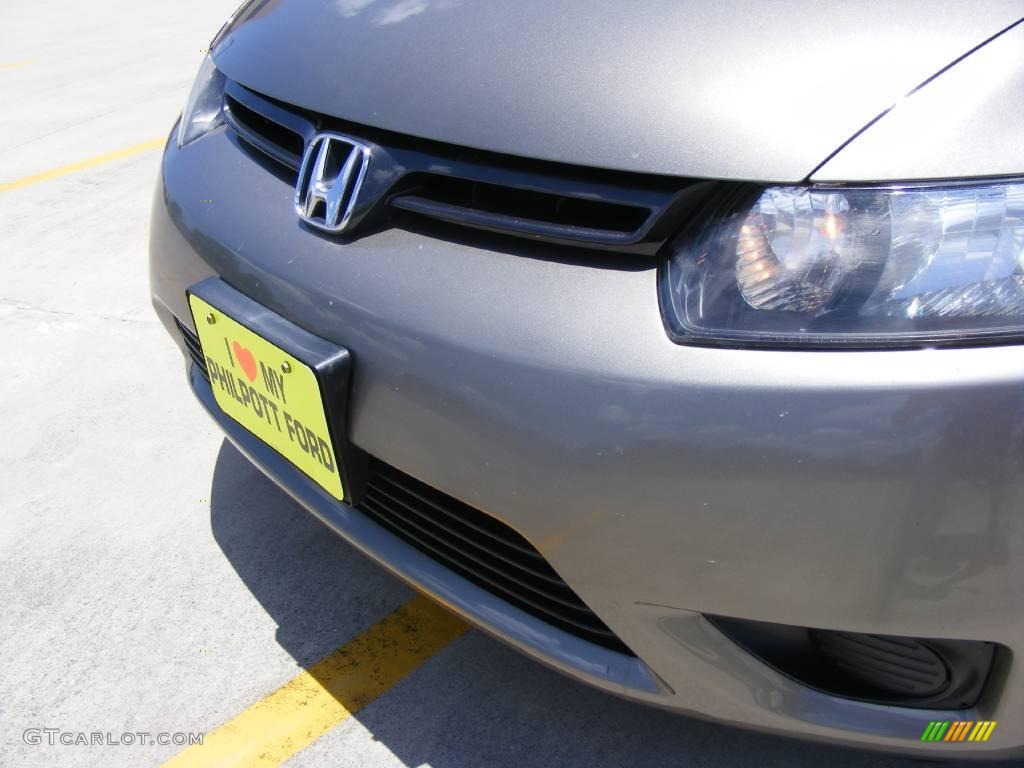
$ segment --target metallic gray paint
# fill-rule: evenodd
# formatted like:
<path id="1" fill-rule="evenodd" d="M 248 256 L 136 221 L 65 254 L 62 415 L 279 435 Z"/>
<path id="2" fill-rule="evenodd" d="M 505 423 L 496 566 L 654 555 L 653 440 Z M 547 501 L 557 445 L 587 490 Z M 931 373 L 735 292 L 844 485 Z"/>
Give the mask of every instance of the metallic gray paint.
<path id="1" fill-rule="evenodd" d="M 1019 24 L 895 106 L 893 110 L 859 136 L 813 175 L 814 181 L 872 181 L 984 176 L 1010 176 L 1024 173 L 1024 24 Z"/>
<path id="2" fill-rule="evenodd" d="M 683 176 L 775 181 L 800 181 L 867 123 L 948 64 L 1023 16 L 1020 0 L 918 0 L 828 3 L 799 0 L 689 2 L 648 0 L 642 4 L 612 0 L 520 0 L 516 2 L 455 0 L 259 0 L 244 11 L 214 52 L 215 62 L 228 76 L 264 94 L 357 123 L 476 148 L 582 165 Z M 987 174 L 987 167 L 966 163 L 970 173 Z"/>
<path id="3" fill-rule="evenodd" d="M 612 690 L 702 716 L 805 737 L 941 756 L 1023 756 L 1024 672 L 1004 664 L 987 699 L 963 717 L 1006 722 L 987 744 L 927 748 L 906 735 L 918 714 L 826 697 L 791 683 L 723 641 L 698 615 L 705 612 L 836 629 L 996 641 L 1019 653 L 1024 637 L 1024 359 L 1019 347 L 883 352 L 771 352 L 685 347 L 668 341 L 657 309 L 655 260 L 627 265 L 565 260 L 542 246 L 472 235 L 460 243 L 391 229 L 343 244 L 302 228 L 292 209 L 293 188 L 221 128 L 182 151 L 168 146 L 154 210 L 151 250 L 153 295 L 161 319 L 188 318 L 184 288 L 214 273 L 264 306 L 351 350 L 356 361 L 349 436 L 357 445 L 432 485 L 506 521 L 534 543 L 581 596 L 671 690 L 657 696 L 625 691 L 613 681 L 595 681 Z M 359 545 L 386 560 L 380 540 Z M 488 616 L 466 613 L 499 634 Z M 547 655 L 547 661 L 572 674 L 573 668 Z"/>

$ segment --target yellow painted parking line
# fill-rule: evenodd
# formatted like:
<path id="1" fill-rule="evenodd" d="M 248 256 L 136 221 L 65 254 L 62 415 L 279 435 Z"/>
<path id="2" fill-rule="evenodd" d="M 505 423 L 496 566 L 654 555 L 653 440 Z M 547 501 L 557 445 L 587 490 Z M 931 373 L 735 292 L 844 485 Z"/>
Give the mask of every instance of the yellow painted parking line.
<path id="1" fill-rule="evenodd" d="M 203 744 L 191 746 L 163 765 L 177 768 L 264 766 L 278 765 L 372 702 L 465 632 L 467 627 L 462 621 L 425 597 L 417 596 L 371 627 L 278 689 L 205 736 Z"/>
<path id="2" fill-rule="evenodd" d="M 164 145 L 165 140 L 161 138 L 152 140 L 103 154 L 9 182 L 0 183 L 0 193 L 7 192 L 66 175 L 134 155 L 160 148 Z"/>
<path id="3" fill-rule="evenodd" d="M 5 70 L 14 69 L 30 65 L 34 63 L 34 60 L 21 60 L 23 61 L 18 61 L 4 64 L 0 64 L 0 70 Z"/>

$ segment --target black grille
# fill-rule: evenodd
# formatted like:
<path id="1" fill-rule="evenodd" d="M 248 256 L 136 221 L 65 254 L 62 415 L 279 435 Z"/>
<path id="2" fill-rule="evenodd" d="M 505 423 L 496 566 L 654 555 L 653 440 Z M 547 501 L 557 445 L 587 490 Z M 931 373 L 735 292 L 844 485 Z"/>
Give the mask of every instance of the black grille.
<path id="1" fill-rule="evenodd" d="M 420 174 L 409 178 L 410 190 L 391 199 L 390 204 L 396 208 L 448 222 L 484 229 L 501 228 L 539 236 L 569 236 L 583 240 L 606 243 L 630 240 L 652 214 L 648 208 L 592 200 L 544 191 L 512 188 L 498 184 L 433 174 Z"/>
<path id="2" fill-rule="evenodd" d="M 585 604 L 527 540 L 503 523 L 420 482 L 378 460 L 371 459 L 367 492 L 358 508 L 376 522 L 421 551 L 467 579 L 545 622 L 586 640 L 625 654 L 633 654 L 622 642 Z"/>
<path id="3" fill-rule="evenodd" d="M 174 318 L 175 323 L 181 335 L 187 350 L 194 363 L 199 369 L 204 378 L 209 382 L 209 376 L 204 355 L 202 349 L 198 336 L 183 324 L 176 318 Z"/>
<path id="4" fill-rule="evenodd" d="M 248 106 L 229 94 L 225 98 L 225 114 L 228 124 L 246 141 L 293 169 L 298 170 L 304 153 L 305 144 L 309 137 L 303 133 L 296 123 L 289 121 L 286 113 L 265 108 L 261 110 L 257 104 Z"/>
<path id="5" fill-rule="evenodd" d="M 402 217 L 428 220 L 567 245 L 652 256 L 678 227 L 682 213 L 701 198 L 709 183 L 669 177 L 606 171 L 515 157 L 461 147 L 375 129 L 303 110 L 263 96 L 230 81 L 225 92 L 226 121 L 242 140 L 296 172 L 300 167 L 304 148 L 317 132 L 330 129 L 370 145 L 377 171 L 367 177 L 349 229 L 385 223 L 401 226 Z"/>

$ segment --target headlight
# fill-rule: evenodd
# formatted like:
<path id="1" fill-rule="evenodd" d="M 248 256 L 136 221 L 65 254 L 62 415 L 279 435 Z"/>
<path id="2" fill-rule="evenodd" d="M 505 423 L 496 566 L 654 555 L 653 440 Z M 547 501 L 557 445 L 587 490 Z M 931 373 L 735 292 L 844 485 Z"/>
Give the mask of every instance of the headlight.
<path id="1" fill-rule="evenodd" d="M 222 103 L 226 79 L 216 68 L 209 53 L 203 60 L 180 120 L 177 143 L 180 148 L 208 133 L 223 123 Z"/>
<path id="2" fill-rule="evenodd" d="M 662 278 L 662 303 L 669 331 L 677 341 L 762 346 L 906 346 L 1024 339 L 1024 182 L 944 185 L 905 185 L 890 187 L 771 187 L 724 201 L 705 218 L 707 224 L 678 239 Z"/>

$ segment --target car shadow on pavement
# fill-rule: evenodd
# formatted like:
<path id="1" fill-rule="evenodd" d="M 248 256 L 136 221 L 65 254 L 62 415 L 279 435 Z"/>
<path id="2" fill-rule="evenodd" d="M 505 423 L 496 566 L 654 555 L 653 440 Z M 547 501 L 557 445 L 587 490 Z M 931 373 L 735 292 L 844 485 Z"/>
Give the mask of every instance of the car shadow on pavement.
<path id="1" fill-rule="evenodd" d="M 922 762 L 782 739 L 700 721 L 628 702 L 579 684 L 528 659 L 479 632 L 469 632 L 354 717 L 381 745 L 408 767 L 428 764 L 436 768 L 523 766 L 711 766 L 727 768 L 806 765 L 839 768 L 913 768 Z M 308 514 L 225 440 L 216 461 L 211 493 L 211 521 L 214 538 L 245 585 L 278 626 L 275 640 L 305 669 L 403 603 L 413 593 Z M 302 752 L 302 764 L 344 764 L 344 735 L 332 731 Z"/>
<path id="2" fill-rule="evenodd" d="M 210 499 L 212 535 L 236 573 L 277 626 L 276 641 L 305 669 L 406 601 L 412 592 L 333 533 L 254 467 L 229 441 L 224 440 L 216 461 Z"/>

